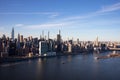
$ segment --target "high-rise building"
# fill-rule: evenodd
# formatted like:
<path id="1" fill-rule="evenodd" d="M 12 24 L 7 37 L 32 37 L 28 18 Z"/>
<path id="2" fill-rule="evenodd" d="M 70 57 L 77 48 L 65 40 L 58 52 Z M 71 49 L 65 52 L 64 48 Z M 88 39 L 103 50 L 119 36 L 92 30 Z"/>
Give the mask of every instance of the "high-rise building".
<path id="1" fill-rule="evenodd" d="M 39 54 L 42 55 L 46 54 L 48 51 L 48 46 L 46 41 L 40 41 L 39 44 Z"/>
<path id="2" fill-rule="evenodd" d="M 42 32 L 42 37 L 44 41 L 44 29 Z"/>
<path id="3" fill-rule="evenodd" d="M 79 37 L 77 40 L 77 44 L 79 44 Z"/>
<path id="4" fill-rule="evenodd" d="M 18 50 L 20 47 L 20 34 L 18 34 L 17 44 L 16 48 L 17 47 Z"/>
<path id="5" fill-rule="evenodd" d="M 49 41 L 49 36 L 50 32 L 48 30 L 48 39 Z"/>
<path id="6" fill-rule="evenodd" d="M 57 34 L 57 42 L 60 43 L 61 41 L 61 33 L 60 35 L 61 31 L 59 29 L 59 34 Z"/>
<path id="7" fill-rule="evenodd" d="M 98 41 L 98 37 L 97 36 L 95 45 L 98 46 L 99 45 Z"/>
<path id="8" fill-rule="evenodd" d="M 61 33 L 59 29 L 59 35 L 58 33 L 57 36 L 57 52 L 61 52 L 62 50 L 61 38 L 61 34 L 60 33 Z"/>
<path id="9" fill-rule="evenodd" d="M 12 29 L 11 36 L 12 40 L 14 40 L 14 26 Z"/>
<path id="10" fill-rule="evenodd" d="M 10 42 L 9 47 L 9 53 L 8 51 L 9 55 L 9 56 L 13 56 L 17 55 L 16 52 L 16 43 Z"/>
<path id="11" fill-rule="evenodd" d="M 25 41 L 23 39 L 23 35 L 21 35 L 20 38 L 20 42 L 21 42 Z"/>
<path id="12" fill-rule="evenodd" d="M 18 34 L 18 42 L 20 42 L 20 34 Z"/>
<path id="13" fill-rule="evenodd" d="M 34 40 L 33 39 L 32 35 L 31 37 L 30 35 L 30 41 Z"/>
<path id="14" fill-rule="evenodd" d="M 72 46 L 69 42 L 68 44 L 68 52 L 71 53 L 72 51 Z"/>

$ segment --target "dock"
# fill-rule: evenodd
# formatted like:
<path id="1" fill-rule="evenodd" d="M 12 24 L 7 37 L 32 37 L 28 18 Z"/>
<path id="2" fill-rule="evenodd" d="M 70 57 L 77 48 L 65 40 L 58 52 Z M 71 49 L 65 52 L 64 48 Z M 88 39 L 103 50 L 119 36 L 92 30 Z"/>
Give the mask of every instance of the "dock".
<path id="1" fill-rule="evenodd" d="M 109 54 L 105 56 L 103 56 L 93 57 L 96 59 L 102 59 L 113 58 L 120 57 L 120 54 L 118 53 L 114 53 L 116 54 Z"/>
<path id="2" fill-rule="evenodd" d="M 109 50 L 114 51 L 120 51 L 120 48 L 109 48 Z"/>

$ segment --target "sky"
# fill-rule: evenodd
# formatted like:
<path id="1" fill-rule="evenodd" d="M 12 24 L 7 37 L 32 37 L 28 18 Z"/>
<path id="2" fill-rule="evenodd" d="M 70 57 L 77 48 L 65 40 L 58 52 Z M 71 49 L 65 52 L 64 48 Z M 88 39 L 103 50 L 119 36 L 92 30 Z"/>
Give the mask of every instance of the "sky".
<path id="1" fill-rule="evenodd" d="M 96 39 L 96 37 L 98 37 L 100 41 L 120 41 L 120 0 L 0 0 L 0 38 L 4 34 L 9 37 L 11 37 L 11 36 L 12 27 L 14 27 L 15 33 L 15 37 L 17 37 L 18 33 L 19 33 L 25 37 L 34 36 L 32 37 L 37 37 L 39 38 L 42 33 L 43 30 L 45 32 L 43 33 L 47 36 L 48 30 L 50 33 L 50 38 L 55 39 L 57 34 L 58 34 L 59 30 L 61 30 L 61 35 L 63 40 L 65 40 L 72 39 L 77 40 L 78 37 L 80 41 L 92 41 Z"/>

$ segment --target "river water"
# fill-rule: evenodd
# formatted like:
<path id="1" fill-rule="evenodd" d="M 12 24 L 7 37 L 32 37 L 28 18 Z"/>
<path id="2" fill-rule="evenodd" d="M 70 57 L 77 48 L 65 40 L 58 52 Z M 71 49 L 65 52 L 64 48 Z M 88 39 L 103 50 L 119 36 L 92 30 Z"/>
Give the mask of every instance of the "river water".
<path id="1" fill-rule="evenodd" d="M 95 53 L 83 54 L 83 53 L 79 55 L 60 56 L 59 57 L 43 58 L 41 60 L 41 58 L 25 61 L 18 62 L 14 63 L 0 64 L 0 80 L 120 80 L 120 58 L 115 58 L 103 59 L 95 60 L 94 57 L 100 55 L 106 55 L 114 52 L 105 52 L 103 53 Z"/>

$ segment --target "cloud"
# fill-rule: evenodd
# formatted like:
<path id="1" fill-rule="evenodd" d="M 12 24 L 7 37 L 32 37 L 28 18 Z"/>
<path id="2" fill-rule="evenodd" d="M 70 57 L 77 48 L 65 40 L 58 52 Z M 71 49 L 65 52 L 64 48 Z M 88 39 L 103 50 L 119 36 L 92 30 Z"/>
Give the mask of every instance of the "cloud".
<path id="1" fill-rule="evenodd" d="M 56 14 L 52 14 L 50 17 L 50 18 L 54 18 L 60 15 L 57 13 Z"/>
<path id="2" fill-rule="evenodd" d="M 68 25 L 68 23 L 47 23 L 45 24 L 32 25 L 24 25 L 23 28 L 30 29 L 39 29 L 43 28 L 44 29 L 53 28 L 62 27 L 66 25 Z"/>
<path id="3" fill-rule="evenodd" d="M 112 5 L 107 6 L 103 6 L 101 10 L 97 12 L 101 13 L 114 11 L 119 10 L 120 10 L 120 2 Z"/>
<path id="4" fill-rule="evenodd" d="M 19 27 L 24 26 L 24 24 L 16 24 L 15 27 Z"/>
<path id="5" fill-rule="evenodd" d="M 27 14 L 25 15 L 31 14 L 38 15 L 36 14 L 40 15 L 39 14 L 43 15 L 56 14 L 58 13 L 56 12 L 4 12 L 6 13 L 2 12 L 0 14 Z"/>
<path id="6" fill-rule="evenodd" d="M 92 17 L 103 15 L 107 15 L 105 14 L 113 11 L 115 11 L 120 10 L 120 3 L 115 3 L 117 4 L 113 4 L 111 5 L 105 6 L 98 10 L 93 12 L 91 12 L 85 15 L 72 16 L 66 17 L 59 19 L 55 19 L 55 21 L 52 21 L 48 23 L 45 23 L 33 25 L 28 25 L 18 24 L 15 26 L 24 26 L 24 28 L 30 29 L 34 29 L 49 28 L 64 27 L 71 27 L 72 26 L 73 28 L 73 24 L 75 27 L 75 25 L 79 25 L 86 26 L 84 25 L 90 26 L 87 24 L 92 24 L 94 22 L 90 21 L 89 22 L 89 23 L 86 21 L 90 18 L 94 18 Z M 58 13 L 54 13 L 49 12 L 45 13 L 27 13 L 30 14 L 51 14 L 50 17 L 51 18 L 53 18 L 59 15 Z M 95 25 L 100 23 L 103 24 L 101 23 L 107 24 L 104 21 L 95 23 L 97 21 L 95 21 L 93 25 Z M 112 22 L 114 25 L 115 23 L 114 21 L 114 23 Z"/>
<path id="7" fill-rule="evenodd" d="M 105 15 L 106 13 L 115 11 L 120 10 L 120 2 L 118 3 L 107 6 L 105 6 L 98 10 L 94 12 L 89 13 L 85 15 L 81 15 L 69 17 L 62 19 L 65 21 L 67 21 L 70 20 L 68 21 L 73 20 L 79 20 L 86 19 L 92 17 L 101 15 Z"/>
<path id="8" fill-rule="evenodd" d="M 59 14 L 58 12 L 0 12 L 1 15 L 50 15 L 48 17 L 50 18 L 54 18 L 60 15 Z"/>

